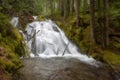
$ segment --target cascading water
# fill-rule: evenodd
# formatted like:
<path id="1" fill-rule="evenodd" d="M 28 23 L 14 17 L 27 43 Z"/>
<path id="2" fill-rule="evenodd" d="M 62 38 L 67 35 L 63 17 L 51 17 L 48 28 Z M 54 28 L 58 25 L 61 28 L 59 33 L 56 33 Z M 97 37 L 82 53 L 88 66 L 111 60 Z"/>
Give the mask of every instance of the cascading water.
<path id="1" fill-rule="evenodd" d="M 17 27 L 19 22 L 19 18 L 17 17 L 13 17 L 10 22 L 14 27 Z"/>
<path id="2" fill-rule="evenodd" d="M 24 65 L 25 65 L 22 70 L 23 74 L 22 75 L 22 79 L 20 80 L 53 80 L 53 79 L 50 78 L 54 78 L 54 80 L 81 80 L 85 79 L 86 80 L 119 80 L 119 74 L 116 74 L 115 72 L 108 69 L 107 68 L 104 64 L 100 65 L 100 66 L 97 64 L 101 63 L 95 60 L 91 57 L 89 57 L 80 53 L 75 45 L 68 40 L 64 33 L 55 23 L 50 20 L 45 20 L 47 21 L 35 21 L 27 25 L 26 30 L 26 34 L 24 34 L 20 29 L 19 31 L 22 35 L 24 39 L 23 42 L 23 44 L 27 44 L 30 50 L 30 57 L 36 57 L 32 59 L 27 58 L 26 60 L 24 57 L 23 61 Z M 15 27 L 17 27 L 19 20 L 18 22 L 18 17 L 14 17 L 11 21 L 11 24 Z M 77 77 L 73 77 L 74 73 L 76 76 Z M 42 59 L 44 58 L 51 58 L 49 59 Z M 66 58 L 73 58 L 71 59 L 64 59 Z M 80 60 L 72 59 L 75 58 L 79 59 Z M 111 76 L 111 72 L 112 74 L 113 76 Z M 33 18 L 36 19 L 36 18 L 37 17 Z M 52 58 L 55 57 L 57 58 Z M 87 63 L 89 64 L 84 64 Z M 61 66 L 62 64 L 62 68 Z M 24 78 L 23 76 L 24 74 Z M 39 58 L 40 57 L 42 58 Z M 83 63 L 84 62 L 86 63 Z M 31 65 L 33 66 L 30 66 Z M 95 66 L 92 66 L 93 65 Z M 114 75 L 113 74 L 114 72 Z M 67 76 L 67 79 L 66 78 Z"/>
<path id="3" fill-rule="evenodd" d="M 55 23 L 50 20 L 45 20 L 47 21 L 35 21 L 27 25 L 26 30 L 26 36 L 27 42 L 31 52 L 31 57 L 41 57 L 46 58 L 57 57 L 74 58 L 80 59 L 80 60 L 90 64 L 96 64 L 96 61 L 91 57 L 86 56 L 88 55 L 84 55 L 79 52 L 77 47 L 72 43 L 68 40 L 64 33 Z"/>

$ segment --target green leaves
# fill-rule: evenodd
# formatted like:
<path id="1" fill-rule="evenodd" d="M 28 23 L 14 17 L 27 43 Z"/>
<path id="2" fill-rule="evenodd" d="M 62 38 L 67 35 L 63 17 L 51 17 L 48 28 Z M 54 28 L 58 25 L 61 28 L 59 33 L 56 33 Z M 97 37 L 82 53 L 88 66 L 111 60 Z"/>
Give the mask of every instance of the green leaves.
<path id="1" fill-rule="evenodd" d="M 113 17 L 120 17 L 120 8 L 113 8 L 115 7 L 111 8 L 109 11 L 109 14 Z"/>
<path id="2" fill-rule="evenodd" d="M 4 8 L 0 7 L 0 11 Z"/>
<path id="3" fill-rule="evenodd" d="M 9 23 L 9 19 L 2 13 L 0 13 L 0 47 L 4 48 L 0 50 L 0 53 L 3 55 L 0 55 L 0 65 L 4 70 L 5 68 L 6 72 L 10 72 L 10 73 L 16 70 L 22 66 L 22 64 L 19 59 L 19 57 L 24 55 L 25 53 L 24 49 L 22 45 L 22 38 L 19 32 Z"/>

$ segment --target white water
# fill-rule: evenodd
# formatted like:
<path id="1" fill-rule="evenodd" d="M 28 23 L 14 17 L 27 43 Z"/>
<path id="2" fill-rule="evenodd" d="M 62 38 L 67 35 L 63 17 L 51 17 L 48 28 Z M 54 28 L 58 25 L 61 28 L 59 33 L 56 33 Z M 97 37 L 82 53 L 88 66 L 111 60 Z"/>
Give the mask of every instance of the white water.
<path id="1" fill-rule="evenodd" d="M 96 60 L 95 60 L 91 57 L 89 57 L 86 55 L 81 54 L 78 50 L 78 49 L 75 45 L 71 43 L 65 35 L 63 31 L 53 22 L 51 20 L 47 20 L 45 21 L 35 21 L 27 25 L 26 32 L 26 36 L 27 42 L 31 52 L 30 56 L 33 57 L 39 57 L 46 58 L 59 57 L 72 58 L 76 58 L 82 61 L 93 65 L 96 64 Z"/>
<path id="2" fill-rule="evenodd" d="M 38 16 L 33 16 L 34 20 L 37 20 Z"/>
<path id="3" fill-rule="evenodd" d="M 17 27 L 19 22 L 19 18 L 17 17 L 13 17 L 10 22 L 15 28 Z"/>
<path id="4" fill-rule="evenodd" d="M 63 31 L 53 22 L 50 20 L 45 20 L 47 21 L 35 21 L 27 25 L 26 29 L 26 33 L 25 36 L 21 30 L 20 31 L 20 32 L 25 39 L 27 44 L 29 48 L 31 53 L 30 52 L 30 57 L 37 57 L 48 58 L 57 57 L 72 58 L 76 58 L 84 62 L 94 65 L 96 65 L 97 61 L 92 58 L 93 57 L 89 57 L 86 55 L 82 54 L 79 52 L 77 47 L 72 43 L 71 43 L 65 35 Z M 11 21 L 10 21 L 12 25 L 16 28 L 17 28 L 19 22 L 19 18 L 17 17 L 13 17 Z M 35 20 L 38 18 L 35 16 L 33 16 Z"/>

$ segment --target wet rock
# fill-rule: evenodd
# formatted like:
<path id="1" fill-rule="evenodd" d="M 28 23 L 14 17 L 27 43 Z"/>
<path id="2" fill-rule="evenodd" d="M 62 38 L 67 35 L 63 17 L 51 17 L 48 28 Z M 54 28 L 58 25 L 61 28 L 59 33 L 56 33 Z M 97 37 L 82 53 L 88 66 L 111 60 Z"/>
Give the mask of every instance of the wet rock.
<path id="1" fill-rule="evenodd" d="M 28 59 L 24 59 L 22 60 L 25 66 L 21 69 L 19 70 L 22 72 L 22 76 L 21 80 L 116 80 L 118 79 L 114 79 L 112 73 L 110 69 L 103 65 L 99 65 L 99 67 L 93 66 L 79 61 L 79 60 L 72 58 L 73 59 L 57 58 L 51 58 L 47 59 L 37 58 L 32 58 Z"/>

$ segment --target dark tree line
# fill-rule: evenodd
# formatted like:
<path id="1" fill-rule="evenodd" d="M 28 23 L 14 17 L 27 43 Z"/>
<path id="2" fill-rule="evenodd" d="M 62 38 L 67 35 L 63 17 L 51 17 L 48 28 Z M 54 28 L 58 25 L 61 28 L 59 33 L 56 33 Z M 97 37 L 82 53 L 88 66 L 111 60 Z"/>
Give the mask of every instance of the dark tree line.
<path id="1" fill-rule="evenodd" d="M 91 19 L 91 34 L 92 38 L 91 38 L 93 43 L 96 44 L 98 41 L 103 47 L 103 48 L 107 47 L 109 44 L 109 12 L 108 14 L 109 6 L 109 0 L 97 0 L 95 3 L 95 0 L 90 0 L 90 5 Z M 98 28 L 97 26 L 98 30 L 96 30 L 96 24 L 95 23 L 96 19 L 95 14 L 97 12 L 98 18 L 97 16 Z M 97 7 L 94 5 L 97 3 L 98 3 L 97 6 Z M 100 37 L 96 37 L 98 36 L 98 33 Z M 95 9 L 97 9 L 97 11 L 95 11 Z"/>

